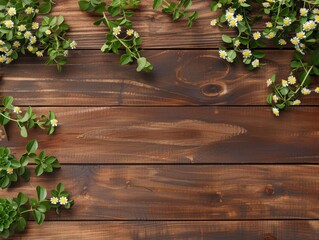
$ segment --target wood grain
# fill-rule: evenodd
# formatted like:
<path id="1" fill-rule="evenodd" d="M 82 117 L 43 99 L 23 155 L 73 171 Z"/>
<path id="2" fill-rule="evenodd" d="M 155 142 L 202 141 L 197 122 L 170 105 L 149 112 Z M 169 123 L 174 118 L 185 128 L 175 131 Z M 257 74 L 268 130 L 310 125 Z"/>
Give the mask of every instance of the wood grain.
<path id="1" fill-rule="evenodd" d="M 31 178 L 30 183 L 23 184 L 19 187 L 13 188 L 8 192 L 4 192 L 4 196 L 15 196 L 20 191 L 35 196 L 35 186 L 41 185 L 50 189 L 55 187 L 58 181 L 62 181 L 70 192 L 76 204 L 71 212 L 63 212 L 58 218 L 54 213 L 47 218 L 53 220 L 205 220 L 245 220 L 263 219 L 267 220 L 286 219 L 294 219 L 315 220 L 319 219 L 319 209 L 318 202 L 319 190 L 319 165 L 290 165 L 264 166 L 260 165 L 240 166 L 185 165 L 167 166 L 163 165 L 151 166 L 144 165 L 138 166 L 77 166 L 65 166 L 59 171 L 52 175 Z"/>
<path id="2" fill-rule="evenodd" d="M 279 118 L 274 117 L 268 107 L 180 107 L 134 108 L 115 108 L 97 107 L 87 108 L 73 107 L 67 108 L 35 108 L 34 111 L 40 114 L 53 110 L 61 123 L 54 136 L 47 136 L 45 132 L 31 131 L 29 139 L 38 138 L 41 149 L 46 149 L 48 153 L 55 154 L 64 163 L 118 164 L 139 163 L 182 163 L 186 164 L 209 163 L 317 163 L 319 154 L 318 144 L 319 124 L 318 107 L 305 107 L 293 108 Z M 21 153 L 28 140 L 20 137 L 17 127 L 13 126 L 7 128 L 9 142 L 3 141 L 4 145 L 13 147 L 13 151 Z"/>
<path id="3" fill-rule="evenodd" d="M 28 240 L 41 239 L 48 240 L 63 239 L 74 240 L 72 239 L 83 240 L 91 239 L 98 240 L 106 239 L 119 240 L 125 239 L 128 240 L 174 240 L 195 240 L 199 239 L 206 240 L 273 240 L 317 240 L 319 229 L 319 221 L 229 221 L 225 222 L 221 221 L 178 221 L 158 222 L 154 221 L 120 222 L 103 222 L 95 221 L 93 222 L 46 222 L 42 226 L 38 226 L 34 223 L 29 223 L 27 233 L 23 235 L 15 235 L 14 239 Z"/>
<path id="4" fill-rule="evenodd" d="M 135 66 L 120 66 L 118 62 L 118 56 L 104 54 L 97 50 L 92 51 L 72 51 L 69 58 L 69 64 L 64 67 L 62 74 L 57 73 L 55 66 L 42 66 L 43 61 L 37 58 L 26 57 L 17 63 L 7 66 L 4 70 L 4 79 L 0 83 L 0 90 L 3 95 L 13 95 L 16 99 L 18 105 L 62 106 L 147 106 L 224 105 L 266 105 L 266 96 L 271 90 L 267 88 L 265 82 L 273 73 L 278 73 L 278 79 L 287 78 L 290 70 L 288 65 L 292 51 L 267 51 L 266 65 L 263 69 L 256 71 L 248 71 L 240 64 L 231 65 L 218 57 L 217 51 L 200 50 L 196 51 L 145 51 L 145 55 L 149 57 L 155 66 L 154 72 L 150 74 L 136 73 Z M 319 105 L 319 99 L 315 94 L 302 98 L 303 104 L 310 104 Z"/>
<path id="5" fill-rule="evenodd" d="M 139 32 L 143 40 L 143 48 L 195 48 L 206 48 L 217 47 L 222 44 L 221 37 L 221 33 L 234 35 L 233 31 L 227 28 L 220 29 L 216 27 L 212 28 L 210 24 L 211 19 L 215 18 L 218 14 L 210 12 L 210 1 L 205 1 L 195 0 L 193 8 L 200 11 L 200 19 L 194 24 L 193 28 L 187 28 L 187 21 L 172 22 L 171 17 L 161 13 L 160 10 L 153 10 L 152 5 L 153 1 L 142 1 L 140 7 L 135 11 L 135 15 L 132 19 L 134 28 Z M 77 0 L 58 0 L 52 15 L 64 15 L 67 23 L 69 24 L 71 29 L 69 37 L 75 39 L 78 43 L 78 48 L 83 49 L 100 49 L 105 40 L 106 30 L 103 26 L 97 27 L 92 24 L 101 17 L 100 16 L 80 11 Z"/>

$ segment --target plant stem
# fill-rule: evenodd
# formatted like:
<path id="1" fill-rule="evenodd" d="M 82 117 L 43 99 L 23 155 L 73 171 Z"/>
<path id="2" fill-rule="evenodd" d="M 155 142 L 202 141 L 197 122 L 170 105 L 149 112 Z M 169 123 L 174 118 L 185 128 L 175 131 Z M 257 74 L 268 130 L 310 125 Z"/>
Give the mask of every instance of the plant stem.
<path id="1" fill-rule="evenodd" d="M 299 87 L 298 87 L 292 96 L 287 99 L 287 101 L 290 101 L 294 96 L 295 98 L 295 94 L 299 92 L 303 86 L 310 73 L 313 68 L 313 66 L 311 66 L 307 72 L 306 75 L 303 80 Z"/>

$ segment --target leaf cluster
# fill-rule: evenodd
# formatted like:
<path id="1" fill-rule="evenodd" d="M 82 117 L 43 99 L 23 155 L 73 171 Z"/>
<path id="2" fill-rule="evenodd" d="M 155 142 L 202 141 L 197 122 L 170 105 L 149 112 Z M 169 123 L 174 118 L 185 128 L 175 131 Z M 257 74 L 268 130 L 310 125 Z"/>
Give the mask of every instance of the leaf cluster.
<path id="1" fill-rule="evenodd" d="M 30 159 L 32 159 L 36 165 L 35 172 L 36 176 L 40 176 L 44 173 L 51 173 L 56 169 L 60 168 L 60 164 L 56 157 L 52 156 L 47 156 L 43 150 L 39 155 L 35 153 L 38 148 L 38 142 L 35 140 L 33 140 L 28 143 L 26 147 L 26 151 L 19 159 L 11 153 L 10 149 L 6 147 L 0 147 L 0 188 L 4 189 L 10 187 L 11 183 L 16 182 L 21 178 L 25 180 L 25 181 L 29 181 L 30 177 L 30 171 L 27 167 L 29 163 Z"/>
<path id="2" fill-rule="evenodd" d="M 66 63 L 67 49 L 76 47 L 76 42 L 70 39 L 65 39 L 65 35 L 69 29 L 62 16 L 57 17 L 55 16 L 44 16 L 41 23 L 36 21 L 39 14 L 48 14 L 52 11 L 53 4 L 53 0 L 0 0 L 0 35 L 1 39 L 0 44 L 0 63 L 8 64 L 19 58 L 20 54 L 24 54 L 29 53 L 34 54 L 39 57 L 43 57 L 46 53 L 50 58 L 45 62 L 48 64 L 56 64 L 59 71 L 61 71 L 61 67 Z"/>
<path id="3" fill-rule="evenodd" d="M 161 7 L 163 13 L 171 15 L 174 22 L 175 21 L 183 18 L 187 19 L 188 23 L 188 27 L 192 27 L 194 21 L 198 19 L 198 11 L 190 12 L 188 10 L 192 5 L 192 0 L 180 0 L 176 2 L 172 1 L 160 0 L 154 0 L 153 5 L 153 9 L 157 9 Z"/>
<path id="4" fill-rule="evenodd" d="M 94 12 L 102 15 L 102 17 L 95 22 L 94 25 L 98 25 L 102 24 L 106 27 L 108 32 L 106 36 L 106 40 L 101 49 L 102 52 L 107 53 L 111 52 L 115 54 L 121 54 L 120 59 L 121 66 L 135 62 L 137 63 L 137 71 L 151 72 L 153 68 L 152 64 L 144 57 L 141 56 L 141 48 L 142 40 L 138 32 L 132 28 L 132 22 L 130 19 L 134 14 L 133 10 L 139 6 L 141 0 L 113 0 L 108 5 L 106 2 L 99 0 L 82 0 L 78 2 L 81 11 Z M 125 49 L 124 53 L 120 50 Z"/>
<path id="5" fill-rule="evenodd" d="M 50 111 L 48 116 L 42 114 L 39 118 L 35 112 L 34 114 L 32 107 L 28 107 L 27 110 L 23 114 L 20 108 L 13 105 L 13 101 L 14 101 L 13 97 L 9 96 L 3 99 L 2 103 L 3 107 L 0 110 L 0 125 L 4 126 L 11 122 L 15 122 L 20 129 L 20 133 L 22 137 L 27 137 L 28 135 L 27 129 L 31 129 L 35 127 L 38 127 L 42 129 L 47 130 L 49 135 L 53 134 L 56 128 L 55 124 L 52 124 L 52 121 L 56 120 L 54 112 Z"/>
<path id="6" fill-rule="evenodd" d="M 20 192 L 16 198 L 0 198 L 0 234 L 3 238 L 7 238 L 13 235 L 17 232 L 23 232 L 27 226 L 27 222 L 32 215 L 34 219 L 39 225 L 43 223 L 45 219 L 45 214 L 49 212 L 53 208 L 58 214 L 63 208 L 70 209 L 74 203 L 74 200 L 69 200 L 64 204 L 52 204 L 47 197 L 47 192 L 46 188 L 37 185 L 36 190 L 37 194 L 37 198 L 31 198 L 24 194 Z M 51 190 L 51 197 L 59 196 L 62 197 L 68 197 L 69 193 L 64 190 L 64 184 L 59 183 L 56 189 Z"/>

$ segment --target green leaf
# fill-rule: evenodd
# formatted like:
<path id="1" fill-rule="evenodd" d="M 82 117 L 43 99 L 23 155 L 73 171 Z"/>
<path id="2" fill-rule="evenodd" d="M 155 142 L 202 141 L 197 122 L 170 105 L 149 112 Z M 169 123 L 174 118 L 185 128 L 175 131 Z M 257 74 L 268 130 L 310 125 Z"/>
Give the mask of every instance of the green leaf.
<path id="1" fill-rule="evenodd" d="M 162 1 L 164 0 L 154 0 L 153 7 L 153 9 L 155 9 L 159 8 L 162 4 Z"/>
<path id="2" fill-rule="evenodd" d="M 52 8 L 52 4 L 49 2 L 48 3 L 44 3 L 40 5 L 38 9 L 40 14 L 46 14 L 50 13 Z"/>
<path id="3" fill-rule="evenodd" d="M 139 57 L 141 58 L 137 59 L 137 62 L 138 66 L 136 70 L 138 72 L 142 71 L 145 67 L 147 62 L 146 58 L 144 57 Z"/>
<path id="4" fill-rule="evenodd" d="M 36 189 L 39 202 L 40 201 L 42 201 L 46 199 L 47 194 L 47 190 L 44 188 L 40 186 L 37 186 Z"/>
<path id="5" fill-rule="evenodd" d="M 120 61 L 121 65 L 125 65 L 131 62 L 132 62 L 132 57 L 128 54 L 123 54 L 120 59 Z"/>
<path id="6" fill-rule="evenodd" d="M 223 34 L 222 36 L 222 40 L 226 43 L 232 43 L 232 38 L 227 35 Z"/>
<path id="7" fill-rule="evenodd" d="M 7 108 L 11 109 L 12 107 L 13 100 L 14 100 L 12 96 L 7 96 L 9 97 L 5 97 L 3 100 L 3 103 L 2 103 L 5 108 Z"/>
<path id="8" fill-rule="evenodd" d="M 22 126 L 20 129 L 20 133 L 22 137 L 26 138 L 28 135 L 27 131 L 25 126 Z"/>
<path id="9" fill-rule="evenodd" d="M 38 144 L 37 140 L 32 140 L 27 144 L 26 149 L 28 153 L 34 153 L 38 148 Z"/>
<path id="10" fill-rule="evenodd" d="M 38 210 L 34 210 L 33 213 L 34 218 L 39 225 L 42 224 L 45 218 L 45 215 L 39 211 Z"/>

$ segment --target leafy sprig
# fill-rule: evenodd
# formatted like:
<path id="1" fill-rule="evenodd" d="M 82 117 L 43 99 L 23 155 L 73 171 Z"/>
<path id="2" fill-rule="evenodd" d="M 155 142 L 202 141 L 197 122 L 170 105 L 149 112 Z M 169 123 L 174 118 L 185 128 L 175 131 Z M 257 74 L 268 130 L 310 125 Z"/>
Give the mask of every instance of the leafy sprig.
<path id="1" fill-rule="evenodd" d="M 3 99 L 2 104 L 3 106 L 0 110 L 0 124 L 3 126 L 7 125 L 10 122 L 15 122 L 20 129 L 20 133 L 22 137 L 27 137 L 28 135 L 27 129 L 32 129 L 30 128 L 38 127 L 42 129 L 47 130 L 49 135 L 53 134 L 58 124 L 58 121 L 55 116 L 54 112 L 50 111 L 48 116 L 42 114 L 39 118 L 33 111 L 31 106 L 26 109 L 28 110 L 23 113 L 21 108 L 13 105 L 13 101 L 14 101 L 13 97 L 9 96 Z"/>
<path id="2" fill-rule="evenodd" d="M 198 13 L 197 11 L 191 12 L 188 11 L 188 8 L 192 6 L 192 0 L 180 0 L 176 2 L 172 1 L 162 0 L 154 0 L 153 5 L 153 9 L 157 9 L 161 7 L 163 13 L 171 15 L 174 22 L 175 21 L 184 18 L 188 20 L 188 26 L 190 27 L 192 26 L 194 21 L 198 19 Z"/>
<path id="3" fill-rule="evenodd" d="M 49 212 L 51 209 L 55 209 L 57 215 L 63 209 L 70 209 L 74 203 L 74 201 L 68 199 L 69 193 L 64 190 L 64 185 L 61 183 L 59 183 L 56 190 L 51 190 L 51 197 L 47 199 L 47 191 L 44 187 L 38 186 L 36 189 L 37 195 L 37 199 L 33 198 L 30 198 L 26 195 L 20 192 L 16 198 L 0 198 L 0 234 L 3 238 L 7 238 L 13 235 L 17 232 L 23 232 L 26 228 L 27 222 L 32 214 L 34 219 L 39 225 L 43 223 L 45 219 L 45 214 Z"/>
<path id="4" fill-rule="evenodd" d="M 120 49 L 124 48 L 126 53 L 121 53 L 120 62 L 123 65 L 132 63 L 136 61 L 137 65 L 137 72 L 141 71 L 148 72 L 152 71 L 153 67 L 152 65 L 145 57 L 141 56 L 141 51 L 140 47 L 142 43 L 142 40 L 138 32 L 132 28 L 132 22 L 129 18 L 133 16 L 134 14 L 133 10 L 139 6 L 141 0 L 114 0 L 109 4 L 100 0 L 79 0 L 79 6 L 82 11 L 94 12 L 102 15 L 100 19 L 95 22 L 94 25 L 99 25 L 103 23 L 108 30 L 106 37 L 106 41 L 101 48 L 101 52 L 107 53 L 112 52 L 116 54 L 120 54 Z"/>
<path id="5" fill-rule="evenodd" d="M 238 62 L 242 60 L 249 70 L 256 69 L 263 65 L 260 61 L 265 55 L 263 51 L 256 51 L 256 48 L 260 48 L 267 46 L 264 40 L 271 39 L 281 49 L 290 43 L 294 46 L 296 52 L 290 64 L 292 69 L 290 74 L 287 79 L 283 79 L 281 83 L 277 83 L 275 73 L 267 82 L 267 86 L 273 86 L 273 92 L 267 96 L 267 101 L 272 107 L 272 111 L 275 116 L 279 116 L 281 110 L 293 105 L 300 105 L 301 101 L 298 99 L 300 95 L 308 95 L 312 92 L 319 93 L 319 87 L 312 90 L 307 87 L 312 83 L 312 78 L 319 75 L 319 47 L 318 43 L 319 33 L 318 29 L 319 23 L 319 1 L 310 1 L 306 0 L 298 1 L 289 0 L 281 1 L 261 1 L 257 0 L 253 1 L 239 0 L 232 1 L 224 0 L 213 1 L 211 7 L 212 11 L 220 11 L 221 15 L 217 18 L 210 21 L 212 26 L 223 26 L 227 24 L 228 27 L 236 29 L 238 34 L 235 38 L 227 35 L 222 35 L 222 40 L 226 43 L 226 47 L 221 47 L 219 51 L 219 56 L 229 62 Z M 253 31 L 255 24 L 263 19 L 268 19 L 264 23 L 264 28 L 260 31 Z M 259 9 L 258 13 L 251 14 L 253 9 Z"/>
<path id="6" fill-rule="evenodd" d="M 76 42 L 70 39 L 66 39 L 65 36 L 69 28 L 62 16 L 57 17 L 55 16 L 48 17 L 44 15 L 42 23 L 36 22 L 36 18 L 38 14 L 46 14 L 50 13 L 53 5 L 53 0 L 0 0 L 0 34 L 1 38 L 0 43 L 0 63 L 5 64 L 9 64 L 14 60 L 18 59 L 19 55 L 28 52 L 34 54 L 39 57 L 43 57 L 46 53 L 50 58 L 45 62 L 48 64 L 56 64 L 59 71 L 61 71 L 61 67 L 66 63 L 67 49 L 76 47 Z"/>
<path id="7" fill-rule="evenodd" d="M 40 176 L 44 173 L 50 173 L 54 171 L 54 169 L 60 169 L 60 164 L 58 160 L 55 156 L 47 156 L 43 150 L 39 155 L 35 153 L 38 148 L 38 142 L 35 140 L 33 140 L 28 143 L 26 147 L 26 151 L 19 159 L 11 153 L 10 149 L 6 147 L 0 147 L 0 188 L 4 189 L 10 187 L 11 183 L 16 182 L 21 178 L 25 180 L 25 181 L 29 181 L 31 172 L 28 168 L 29 161 L 32 159 L 36 165 L 35 172 L 36 176 Z"/>

